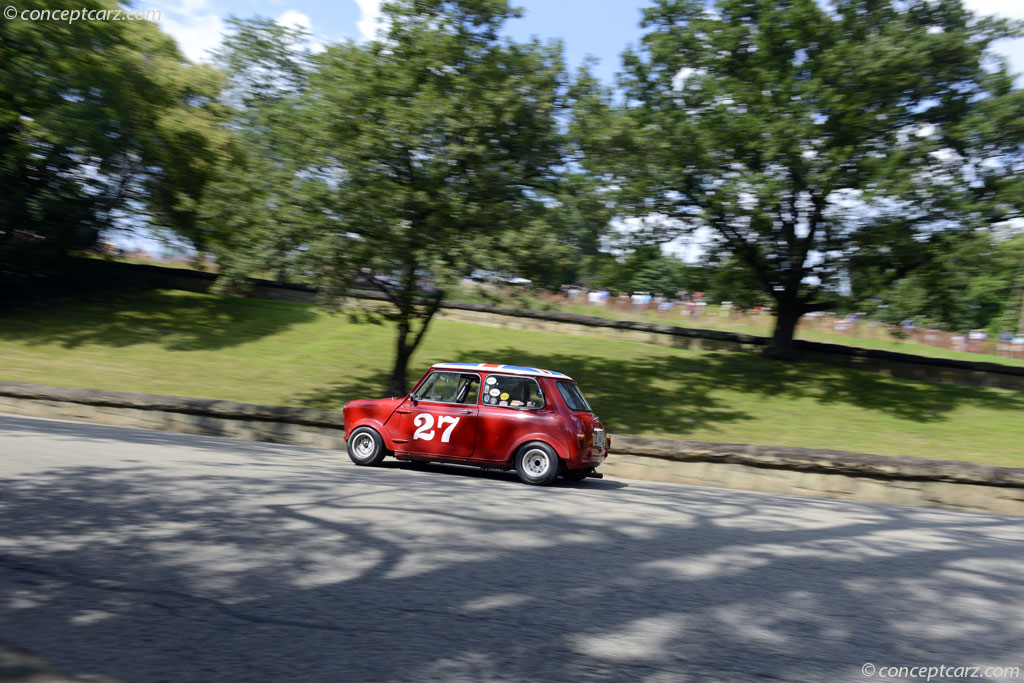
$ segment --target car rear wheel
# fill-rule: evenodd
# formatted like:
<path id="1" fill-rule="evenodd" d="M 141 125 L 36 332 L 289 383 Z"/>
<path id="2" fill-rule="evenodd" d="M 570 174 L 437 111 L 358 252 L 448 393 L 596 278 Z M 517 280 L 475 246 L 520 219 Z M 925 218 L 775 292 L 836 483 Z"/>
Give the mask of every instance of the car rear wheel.
<path id="1" fill-rule="evenodd" d="M 525 483 L 533 485 L 546 485 L 552 482 L 559 474 L 559 459 L 554 450 L 546 444 L 538 442 L 533 442 L 525 445 L 519 449 L 515 461 L 515 469 L 520 479 Z"/>
<path id="2" fill-rule="evenodd" d="M 352 431 L 347 442 L 347 450 L 350 458 L 355 465 L 368 466 L 375 466 L 382 462 L 386 454 L 382 438 L 378 432 L 369 427 L 359 427 Z"/>

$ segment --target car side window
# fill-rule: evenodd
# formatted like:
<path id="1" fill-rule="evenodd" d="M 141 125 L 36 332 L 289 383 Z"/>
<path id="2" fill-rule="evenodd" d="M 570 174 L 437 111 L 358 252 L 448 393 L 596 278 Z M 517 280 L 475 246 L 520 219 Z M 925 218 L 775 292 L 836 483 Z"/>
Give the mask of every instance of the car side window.
<path id="1" fill-rule="evenodd" d="M 584 397 L 578 386 L 574 382 L 558 381 L 557 386 L 563 398 L 570 410 L 579 411 L 592 412 L 591 408 Z"/>
<path id="2" fill-rule="evenodd" d="M 534 378 L 514 375 L 492 375 L 487 376 L 484 385 L 483 401 L 485 405 L 523 409 L 539 409 L 545 406 L 544 396 L 538 383 Z"/>
<path id="3" fill-rule="evenodd" d="M 477 400 L 479 383 L 479 377 L 474 374 L 466 374 L 454 372 L 433 372 L 414 393 L 412 398 L 416 400 L 438 402 L 475 404 Z"/>

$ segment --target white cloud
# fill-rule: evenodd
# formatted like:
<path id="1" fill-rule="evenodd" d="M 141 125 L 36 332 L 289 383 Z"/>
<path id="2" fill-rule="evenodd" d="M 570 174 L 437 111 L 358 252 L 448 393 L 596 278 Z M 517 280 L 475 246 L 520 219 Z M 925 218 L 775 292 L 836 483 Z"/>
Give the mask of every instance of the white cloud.
<path id="1" fill-rule="evenodd" d="M 159 23 L 162 29 L 175 38 L 186 57 L 193 61 L 209 61 L 212 52 L 220 46 L 227 29 L 225 22 L 209 5 L 209 0 L 180 0 L 175 4 L 155 2 L 150 6 L 161 9 L 162 18 Z M 280 13 L 274 20 L 279 24 L 305 31 L 310 36 L 305 46 L 315 53 L 323 51 L 325 46 L 322 40 L 314 36 L 312 22 L 308 15 L 293 8 Z"/>
<path id="2" fill-rule="evenodd" d="M 210 52 L 219 46 L 225 29 L 224 22 L 218 14 L 210 10 L 207 0 L 182 0 L 177 4 L 154 3 L 161 11 L 161 19 L 159 23 L 162 29 L 176 39 L 185 56 L 194 61 L 207 61 L 210 57 Z"/>
<path id="3" fill-rule="evenodd" d="M 276 23 L 292 28 L 302 30 L 308 33 L 312 32 L 312 22 L 308 15 L 295 9 L 289 9 L 282 13 L 275 19 Z"/>
<path id="4" fill-rule="evenodd" d="M 996 15 L 1007 18 L 1024 20 L 1024 4 L 1018 1 L 996 0 L 965 0 L 965 6 L 979 15 Z M 994 44 L 993 50 L 1009 59 L 1011 70 L 1019 75 L 1024 73 L 1024 39 L 998 41 Z M 1018 76 L 1018 85 L 1022 79 Z"/>
<path id="5" fill-rule="evenodd" d="M 376 37 L 377 31 L 382 23 L 381 6 L 381 0 L 354 0 L 360 9 L 360 17 L 357 23 L 357 27 L 363 40 L 372 40 Z"/>
<path id="6" fill-rule="evenodd" d="M 274 20 L 280 25 L 304 31 L 308 36 L 304 46 L 314 53 L 318 53 L 322 52 L 326 49 L 323 41 L 313 35 L 312 20 L 308 15 L 295 9 L 288 9 Z"/>

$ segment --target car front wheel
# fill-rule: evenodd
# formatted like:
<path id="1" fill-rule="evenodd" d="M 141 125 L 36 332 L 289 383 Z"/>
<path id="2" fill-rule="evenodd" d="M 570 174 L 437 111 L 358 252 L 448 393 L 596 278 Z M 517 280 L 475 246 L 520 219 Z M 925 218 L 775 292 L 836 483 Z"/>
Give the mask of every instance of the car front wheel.
<path id="1" fill-rule="evenodd" d="M 375 466 L 382 462 L 386 454 L 382 438 L 378 432 L 369 427 L 358 427 L 350 434 L 347 444 L 347 450 L 350 458 L 355 465 L 368 466 Z"/>
<path id="2" fill-rule="evenodd" d="M 525 483 L 535 485 L 546 485 L 552 482 L 559 474 L 559 459 L 554 450 L 546 444 L 537 442 L 524 445 L 518 452 L 515 461 L 515 469 L 520 479 Z"/>

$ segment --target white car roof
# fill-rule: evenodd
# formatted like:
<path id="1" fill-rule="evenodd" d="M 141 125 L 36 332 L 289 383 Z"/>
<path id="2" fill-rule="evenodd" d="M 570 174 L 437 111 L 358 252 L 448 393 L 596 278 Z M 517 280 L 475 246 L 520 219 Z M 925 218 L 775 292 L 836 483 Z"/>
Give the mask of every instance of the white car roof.
<path id="1" fill-rule="evenodd" d="M 440 369 L 463 370 L 494 372 L 509 374 L 550 377 L 575 381 L 570 377 L 559 372 L 530 367 L 510 365 L 464 362 L 450 362 L 433 364 L 430 369 Z"/>

